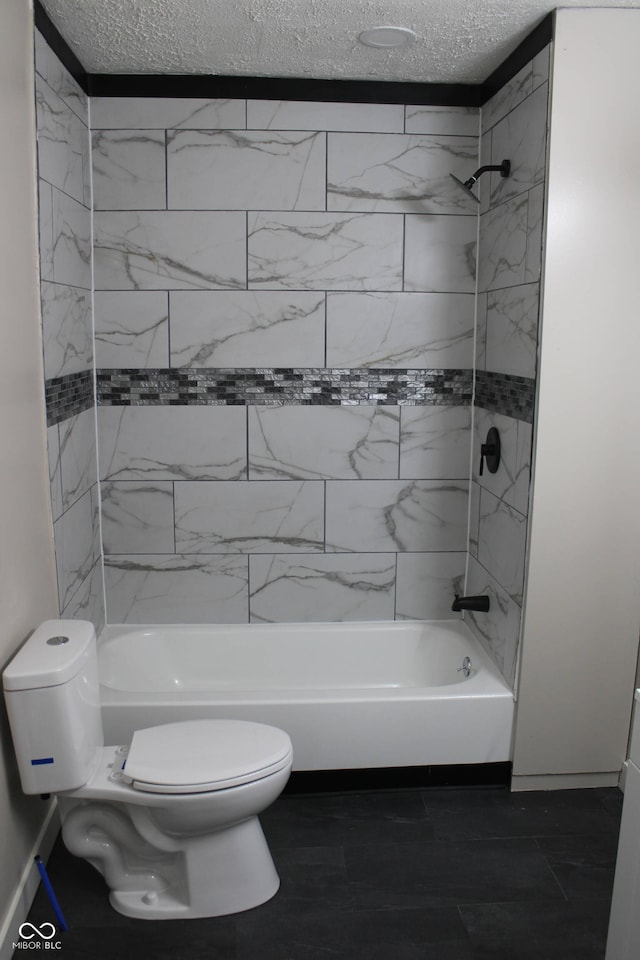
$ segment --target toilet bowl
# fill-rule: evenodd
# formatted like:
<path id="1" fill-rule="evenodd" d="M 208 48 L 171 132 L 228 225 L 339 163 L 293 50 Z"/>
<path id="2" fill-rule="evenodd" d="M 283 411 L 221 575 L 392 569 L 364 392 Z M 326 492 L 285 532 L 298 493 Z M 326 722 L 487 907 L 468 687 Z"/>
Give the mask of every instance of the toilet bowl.
<path id="1" fill-rule="evenodd" d="M 113 908 L 128 916 L 153 919 L 172 919 L 226 915 L 255 907 L 275 895 L 280 882 L 257 816 L 277 798 L 287 782 L 292 766 L 292 745 L 287 733 L 274 727 L 246 721 L 200 720 L 162 725 L 137 731 L 128 745 L 104 746 L 100 712 L 95 629 L 85 621 L 47 621 L 36 630 L 3 672 L 3 686 L 24 793 L 56 794 L 60 808 L 64 843 L 73 854 L 85 858 L 104 875 Z"/>

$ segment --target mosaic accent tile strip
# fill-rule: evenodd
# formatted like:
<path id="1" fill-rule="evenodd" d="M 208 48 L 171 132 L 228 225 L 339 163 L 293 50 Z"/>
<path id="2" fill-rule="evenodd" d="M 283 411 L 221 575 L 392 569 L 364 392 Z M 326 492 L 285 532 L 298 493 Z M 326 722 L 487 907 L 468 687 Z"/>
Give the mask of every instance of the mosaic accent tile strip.
<path id="1" fill-rule="evenodd" d="M 535 379 L 487 371 L 477 371 L 475 387 L 475 406 L 529 423 L 533 423 L 533 416 L 535 396 Z"/>
<path id="2" fill-rule="evenodd" d="M 93 371 L 88 370 L 60 377 L 47 379 L 45 383 L 45 394 L 47 425 L 49 427 L 64 421 L 95 405 Z"/>
<path id="3" fill-rule="evenodd" d="M 472 372 L 468 370 L 432 370 L 298 368 L 224 369 L 182 368 L 181 369 L 97 370 L 98 403 L 102 405 L 244 405 L 277 404 L 341 405 L 354 404 L 426 404 L 466 405 L 472 401 Z"/>

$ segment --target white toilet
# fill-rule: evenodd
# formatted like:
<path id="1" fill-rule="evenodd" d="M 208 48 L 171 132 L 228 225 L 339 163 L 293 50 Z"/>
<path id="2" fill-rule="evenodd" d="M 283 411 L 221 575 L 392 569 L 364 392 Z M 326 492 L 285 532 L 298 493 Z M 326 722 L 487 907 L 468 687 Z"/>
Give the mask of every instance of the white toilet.
<path id="1" fill-rule="evenodd" d="M 285 731 L 258 723 L 230 720 L 203 720 L 168 724 L 137 731 L 127 746 L 104 746 L 99 696 L 96 635 L 91 622 L 50 619 L 37 628 L 3 672 L 3 685 L 23 789 L 26 794 L 56 794 L 61 809 L 63 842 L 72 853 L 88 860 L 103 874 L 110 889 L 110 902 L 117 911 L 136 918 L 171 919 L 218 916 L 250 909 L 273 897 L 280 883 L 257 816 L 277 798 L 287 782 L 292 766 L 292 744 Z"/>

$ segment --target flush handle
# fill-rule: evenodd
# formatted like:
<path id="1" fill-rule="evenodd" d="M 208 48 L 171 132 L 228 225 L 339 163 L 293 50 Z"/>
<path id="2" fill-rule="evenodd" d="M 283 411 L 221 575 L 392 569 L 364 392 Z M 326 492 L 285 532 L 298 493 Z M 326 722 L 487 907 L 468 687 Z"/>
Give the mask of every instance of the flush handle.
<path id="1" fill-rule="evenodd" d="M 490 473 L 496 473 L 500 462 L 501 447 L 499 434 L 497 428 L 493 427 L 488 431 L 485 443 L 481 444 L 481 455 L 480 460 L 479 475 L 482 476 L 485 462 Z"/>

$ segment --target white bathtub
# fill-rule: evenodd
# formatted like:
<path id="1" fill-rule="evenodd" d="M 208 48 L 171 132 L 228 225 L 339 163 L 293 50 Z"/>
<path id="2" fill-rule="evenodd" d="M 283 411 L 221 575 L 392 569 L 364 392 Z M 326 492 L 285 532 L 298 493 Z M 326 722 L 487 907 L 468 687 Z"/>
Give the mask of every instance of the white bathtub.
<path id="1" fill-rule="evenodd" d="M 225 717 L 254 720 L 279 726 L 290 734 L 294 749 L 294 770 L 298 771 L 490 763 L 510 760 L 514 706 L 513 695 L 490 660 L 461 621 L 187 626 L 108 626 L 103 630 L 98 649 L 106 743 L 126 743 L 135 729 L 178 720 Z M 466 678 L 462 666 L 465 657 L 471 658 L 471 672 Z"/>

